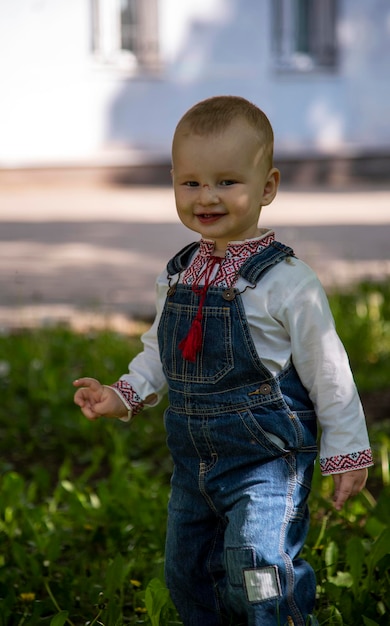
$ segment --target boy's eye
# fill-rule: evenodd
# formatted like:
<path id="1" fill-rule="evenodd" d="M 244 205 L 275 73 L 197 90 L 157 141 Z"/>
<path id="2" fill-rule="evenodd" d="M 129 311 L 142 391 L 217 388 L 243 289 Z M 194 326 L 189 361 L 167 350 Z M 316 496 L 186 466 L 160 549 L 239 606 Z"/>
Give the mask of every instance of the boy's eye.
<path id="1" fill-rule="evenodd" d="M 225 179 L 227 180 L 222 180 L 220 183 L 221 186 L 227 186 L 234 185 L 236 181 L 231 179 Z"/>
<path id="2" fill-rule="evenodd" d="M 185 186 L 192 187 L 196 187 L 200 184 L 195 181 L 187 181 L 183 184 L 185 184 Z"/>

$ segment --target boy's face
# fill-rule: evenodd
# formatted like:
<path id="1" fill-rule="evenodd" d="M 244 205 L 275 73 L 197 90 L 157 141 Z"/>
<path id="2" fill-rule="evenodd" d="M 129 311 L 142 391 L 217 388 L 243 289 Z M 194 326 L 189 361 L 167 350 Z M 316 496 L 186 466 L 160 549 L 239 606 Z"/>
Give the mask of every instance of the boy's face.
<path id="1" fill-rule="evenodd" d="M 275 197 L 279 181 L 279 173 L 277 169 L 269 167 L 268 159 L 264 155 L 264 149 L 255 132 L 245 120 L 237 119 L 227 129 L 218 134 L 198 135 L 184 129 L 178 131 L 174 141 L 172 156 L 173 167 L 172 172 L 176 204 L 179 217 L 185 226 L 204 237 L 215 241 L 215 254 L 224 255 L 228 242 L 253 238 L 259 234 L 258 223 L 261 207 L 270 203 Z"/>

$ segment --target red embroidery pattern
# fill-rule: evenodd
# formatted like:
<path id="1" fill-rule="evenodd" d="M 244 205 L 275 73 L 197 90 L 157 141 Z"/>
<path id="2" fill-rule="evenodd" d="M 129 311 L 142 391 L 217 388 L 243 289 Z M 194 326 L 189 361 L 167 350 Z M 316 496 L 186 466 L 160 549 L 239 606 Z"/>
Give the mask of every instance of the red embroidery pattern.
<path id="1" fill-rule="evenodd" d="M 246 259 L 267 247 L 274 241 L 275 237 L 274 232 L 259 239 L 248 240 L 243 242 L 229 244 L 224 258 L 218 268 L 217 273 L 213 281 L 213 285 L 225 288 L 229 288 L 233 286 L 236 280 L 238 271 Z M 193 261 L 187 269 L 183 277 L 183 284 L 193 285 L 201 273 L 205 264 L 214 252 L 214 242 L 201 239 L 199 251 Z"/>
<path id="2" fill-rule="evenodd" d="M 133 416 L 137 415 L 144 407 L 144 403 L 140 397 L 131 386 L 130 384 L 125 381 L 121 380 L 110 386 L 118 390 L 123 397 L 128 407 L 130 407 Z"/>
<path id="3" fill-rule="evenodd" d="M 322 474 L 326 475 L 338 473 L 342 473 L 346 471 L 362 469 L 373 465 L 372 453 L 370 449 L 364 450 L 353 453 L 326 458 L 320 458 L 320 465 Z"/>

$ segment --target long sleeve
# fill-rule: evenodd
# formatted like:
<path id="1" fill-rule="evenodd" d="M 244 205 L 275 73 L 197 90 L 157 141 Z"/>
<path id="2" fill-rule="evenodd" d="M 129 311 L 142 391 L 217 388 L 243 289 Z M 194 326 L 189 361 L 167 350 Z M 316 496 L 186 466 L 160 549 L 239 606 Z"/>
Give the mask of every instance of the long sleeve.
<path id="1" fill-rule="evenodd" d="M 279 310 L 275 312 L 275 319 L 281 323 L 289 336 L 291 347 L 291 358 L 302 382 L 306 388 L 314 405 L 321 429 L 320 460 L 322 474 L 332 474 L 372 466 L 372 458 L 364 414 L 345 350 L 336 331 L 333 318 L 325 292 L 315 274 L 300 261 L 295 260 L 289 264 L 284 264 L 282 277 L 279 271 L 280 278 L 284 283 L 284 297 Z"/>

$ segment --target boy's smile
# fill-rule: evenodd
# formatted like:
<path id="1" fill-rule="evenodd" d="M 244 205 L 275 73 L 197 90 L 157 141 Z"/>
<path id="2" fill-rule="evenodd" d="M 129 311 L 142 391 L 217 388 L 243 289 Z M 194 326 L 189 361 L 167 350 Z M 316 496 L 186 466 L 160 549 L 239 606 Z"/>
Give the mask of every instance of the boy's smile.
<path id="1" fill-rule="evenodd" d="M 224 256 L 228 242 L 252 238 L 258 235 L 258 221 L 262 206 L 270 203 L 275 197 L 279 180 L 279 173 L 277 169 L 269 167 L 268 159 L 264 159 L 264 147 L 252 127 L 243 119 L 237 119 L 219 134 L 195 134 L 189 130 L 183 129 L 175 138 L 172 155 L 173 165 L 172 175 L 178 214 L 183 224 L 203 237 L 215 241 L 215 254 Z"/>

